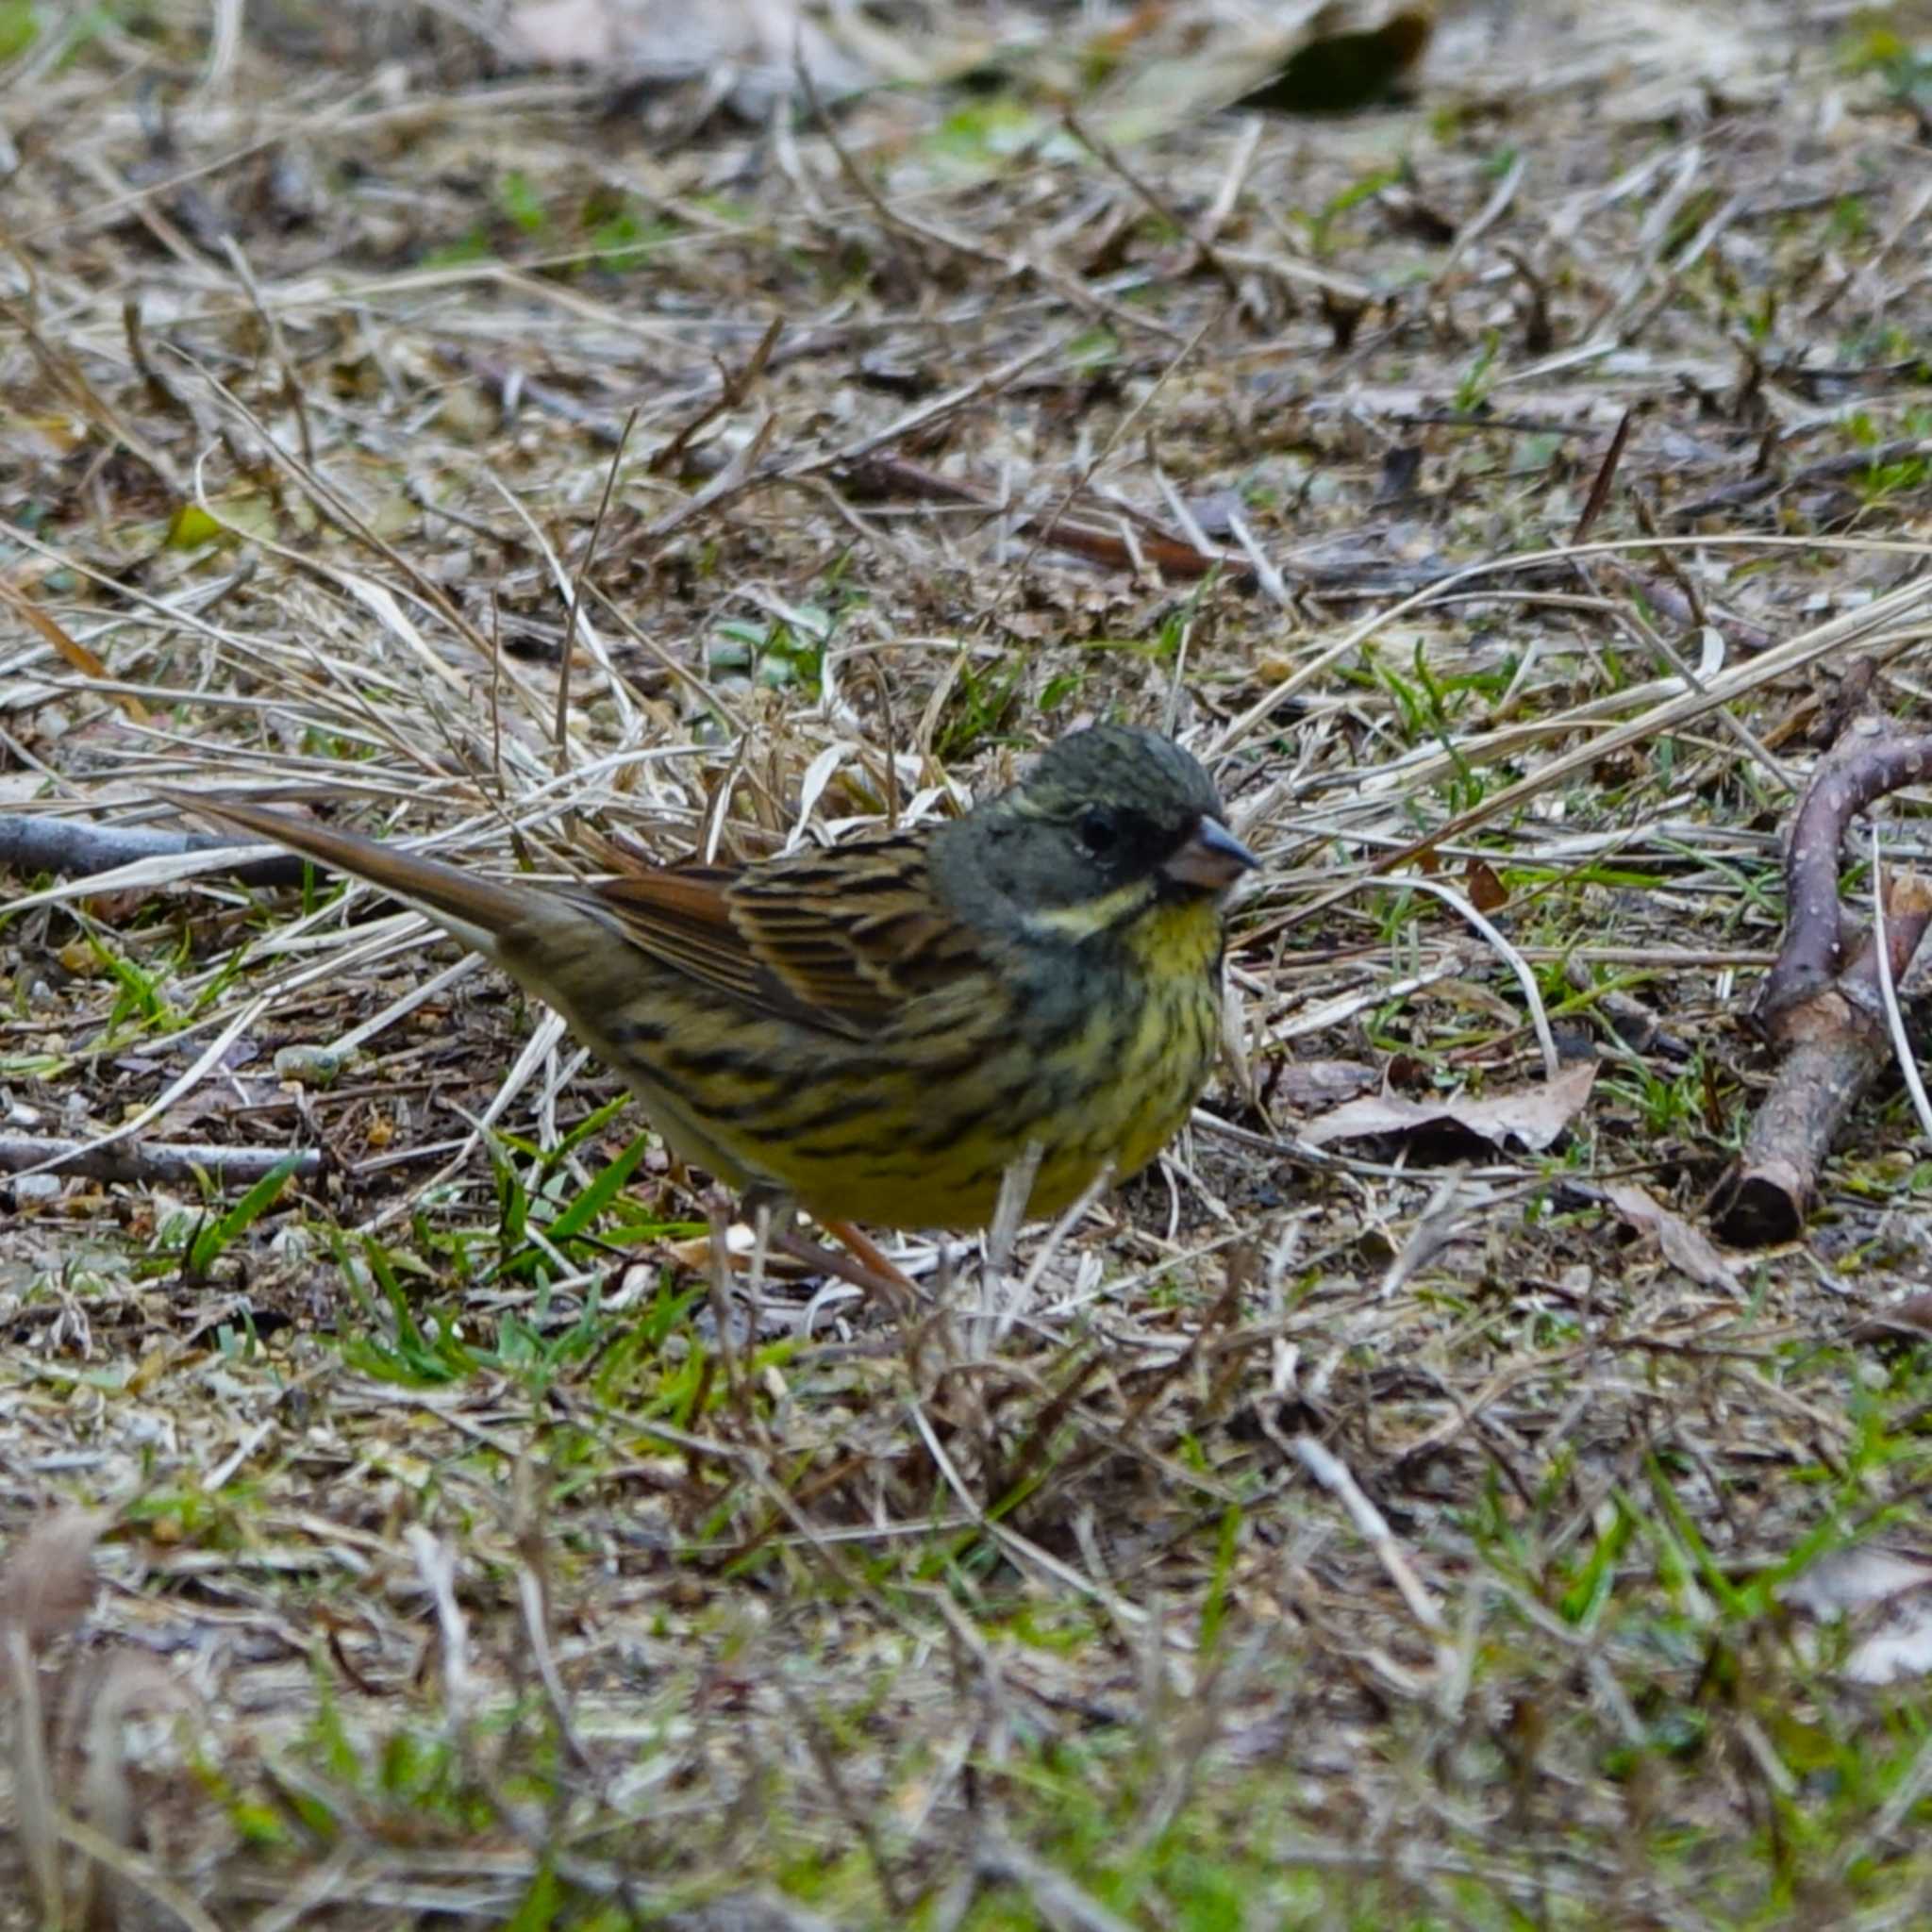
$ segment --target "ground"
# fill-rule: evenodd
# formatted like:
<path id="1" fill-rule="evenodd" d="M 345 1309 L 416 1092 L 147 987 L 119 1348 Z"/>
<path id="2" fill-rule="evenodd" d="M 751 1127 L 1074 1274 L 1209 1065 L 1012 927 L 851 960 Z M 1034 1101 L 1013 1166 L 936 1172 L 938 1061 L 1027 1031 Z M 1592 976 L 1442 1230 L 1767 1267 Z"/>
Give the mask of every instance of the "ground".
<path id="1" fill-rule="evenodd" d="M 0 1924 L 40 1924 L 36 1885 L 115 1925 L 1240 1928 L 1918 1926 L 1932 1913 L 1932 1707 L 1924 1690 L 1932 1166 L 1895 1079 L 1856 1110 L 1799 1238 L 1756 1251 L 1713 1248 L 1707 1211 L 1774 1069 L 1751 1006 L 1782 928 L 1781 842 L 1855 658 L 1904 726 L 1925 702 L 1932 424 L 1928 30 L 1916 15 L 1796 5 L 1452 8 L 1394 98 L 1345 115 L 1229 112 L 1218 67 L 1258 31 L 1236 8 L 846 9 L 858 50 L 673 75 L 649 39 L 590 68 L 533 60 L 517 8 L 1 5 L 0 810 L 78 841 L 8 875 L 0 1027 L 0 1616 L 10 1705 Z M 1063 731 L 1103 715 L 1169 726 L 1209 761 L 1263 870 L 1231 914 L 1229 1052 L 1170 1158 L 1066 1227 L 903 1252 L 924 1296 L 909 1316 L 790 1272 L 747 1295 L 695 1257 L 718 1203 L 535 1006 L 367 889 L 235 884 L 218 861 L 90 845 L 102 828 L 181 829 L 152 787 L 235 791 L 506 870 L 595 871 L 594 833 L 676 858 L 957 811 Z M 259 1181 L 150 1163 L 156 1143 L 309 1157 Z M 39 1143 L 119 1133 L 129 1179 L 25 1170 Z M 1888 867 L 1923 853 L 1908 792 L 1877 810 Z M 1844 889 L 1870 903 L 1870 843 L 1857 831 Z"/>

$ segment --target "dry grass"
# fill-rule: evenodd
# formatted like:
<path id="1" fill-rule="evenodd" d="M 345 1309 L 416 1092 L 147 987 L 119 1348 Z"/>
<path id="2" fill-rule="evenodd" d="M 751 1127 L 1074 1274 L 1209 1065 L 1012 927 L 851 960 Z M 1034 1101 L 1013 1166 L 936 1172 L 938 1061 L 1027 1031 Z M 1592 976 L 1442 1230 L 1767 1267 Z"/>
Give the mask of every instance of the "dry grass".
<path id="1" fill-rule="evenodd" d="M 737 851 L 957 808 L 1039 742 L 1096 713 L 1170 724 L 1212 760 L 1269 874 L 1237 914 L 1238 1053 L 1161 1172 L 1007 1254 L 925 1255 L 930 1308 L 904 1326 L 810 1281 L 729 1295 L 681 1259 L 707 1207 L 552 1024 L 361 892 L 246 894 L 193 855 L 21 887 L 3 927 L 6 1133 L 326 1151 L 328 1176 L 257 1191 L 13 1175 L 0 1229 L 0 1457 L 14 1851 L 0 1924 L 34 1924 L 34 1883 L 122 1924 L 1166 1928 L 1920 1924 L 1932 1713 L 1915 1674 L 1876 1692 L 1860 1636 L 1795 1614 L 1851 1603 L 1859 1552 L 1921 1543 L 1932 1364 L 1921 1315 L 1860 1326 L 1925 1276 L 1930 1174 L 1901 1100 L 1868 1109 L 1805 1242 L 1755 1257 L 1700 1250 L 1693 1230 L 1765 1074 L 1742 1009 L 1779 930 L 1778 835 L 1850 655 L 1872 656 L 1889 709 L 1926 696 L 1931 177 L 1908 42 L 1835 8 L 1612 5 L 1454 15 L 1417 106 L 1326 124 L 1191 114 L 1141 145 L 1122 133 L 1165 64 L 1236 29 L 1204 7 L 1147 13 L 1102 80 L 1070 24 L 996 67 L 749 127 L 695 81 L 651 91 L 510 72 L 463 8 L 249 8 L 56 11 L 0 8 L 14 168 L 0 218 L 0 800 L 8 810 L 159 824 L 155 782 L 320 803 L 489 865 L 586 869 L 588 827 L 662 852 Z M 1383 1084 L 1407 1098 L 1499 1102 L 1500 1145 L 1408 1129 L 1294 1152 L 1309 1114 Z M 92 1609 L 29 1610 L 30 1528 L 61 1503 L 100 1512 Z M 1923 852 L 1910 794 L 1888 803 L 1888 862 Z M 1542 1083 L 1589 1058 L 1598 1076 L 1553 1113 Z"/>

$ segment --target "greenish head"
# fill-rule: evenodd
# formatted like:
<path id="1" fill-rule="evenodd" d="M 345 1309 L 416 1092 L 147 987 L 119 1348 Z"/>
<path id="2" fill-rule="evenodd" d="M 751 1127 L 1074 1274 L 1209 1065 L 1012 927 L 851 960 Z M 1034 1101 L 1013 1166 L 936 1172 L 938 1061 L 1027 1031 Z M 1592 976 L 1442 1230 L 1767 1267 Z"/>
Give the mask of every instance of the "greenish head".
<path id="1" fill-rule="evenodd" d="M 1219 794 L 1200 762 L 1172 741 L 1150 730 L 1108 724 L 1072 734 L 1047 751 L 1021 782 L 936 835 L 934 876 L 964 915 L 977 924 L 1035 926 L 1074 937 L 1121 924 L 1155 904 L 1178 898 L 1218 898 L 1257 860 L 1226 828 Z"/>

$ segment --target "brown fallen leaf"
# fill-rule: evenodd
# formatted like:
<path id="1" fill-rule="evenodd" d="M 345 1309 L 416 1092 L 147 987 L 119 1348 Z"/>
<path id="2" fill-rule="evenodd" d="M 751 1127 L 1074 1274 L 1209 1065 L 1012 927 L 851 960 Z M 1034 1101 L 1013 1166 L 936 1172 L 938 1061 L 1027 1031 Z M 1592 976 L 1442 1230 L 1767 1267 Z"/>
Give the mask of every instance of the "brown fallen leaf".
<path id="1" fill-rule="evenodd" d="M 58 1837 L 59 1796 L 49 1755 L 42 1700 L 39 1653 L 49 1642 L 74 1629 L 84 1617 L 93 1595 L 92 1552 L 105 1520 L 92 1513 L 70 1508 L 50 1514 L 14 1541 L 0 1579 L 0 1706 L 11 1705 L 10 1764 L 15 1836 L 24 1853 L 45 1923 L 58 1925 L 65 1917 L 68 1901 Z"/>
<path id="2" fill-rule="evenodd" d="M 108 681 L 111 674 L 102 658 L 74 637 L 26 593 L 5 578 L 0 576 L 0 603 L 6 604 L 45 641 L 69 666 L 92 680 Z M 115 693 L 115 701 L 136 723 L 147 723 L 149 713 L 140 700 L 130 693 Z"/>
<path id="3" fill-rule="evenodd" d="M 1279 1102 L 1300 1110 L 1332 1106 L 1357 1097 L 1376 1085 L 1378 1077 L 1375 1068 L 1362 1061 L 1330 1059 L 1284 1061 L 1270 1080 L 1267 1098 L 1271 1104 Z"/>
<path id="4" fill-rule="evenodd" d="M 1932 1293 L 1920 1292 L 1881 1308 L 1856 1324 L 1850 1332 L 1849 1340 L 1865 1344 L 1913 1344 L 1932 1341 Z"/>
<path id="5" fill-rule="evenodd" d="M 92 1555 L 107 1521 L 101 1515 L 77 1509 L 60 1509 L 45 1517 L 14 1542 L 0 1578 L 0 1629 L 20 1633 L 34 1651 L 75 1628 L 85 1615 L 95 1590 Z"/>
<path id="6" fill-rule="evenodd" d="M 1735 1268 L 1700 1230 L 1634 1184 L 1619 1183 L 1605 1187 L 1604 1195 L 1624 1221 L 1641 1233 L 1655 1235 L 1665 1259 L 1699 1284 L 1733 1294 L 1741 1292 Z"/>
<path id="7" fill-rule="evenodd" d="M 1479 912 L 1488 913 L 1498 910 L 1508 903 L 1508 891 L 1494 869 L 1482 859 L 1471 858 L 1465 866 L 1465 891 L 1471 902 Z"/>
<path id="8" fill-rule="evenodd" d="M 1317 1147 L 1346 1139 L 1414 1134 L 1452 1126 L 1499 1148 L 1513 1142 L 1533 1153 L 1553 1145 L 1589 1097 L 1598 1070 L 1594 1062 L 1578 1062 L 1537 1086 L 1475 1098 L 1465 1096 L 1412 1100 L 1386 1092 L 1344 1104 L 1303 1127 L 1301 1139 Z"/>

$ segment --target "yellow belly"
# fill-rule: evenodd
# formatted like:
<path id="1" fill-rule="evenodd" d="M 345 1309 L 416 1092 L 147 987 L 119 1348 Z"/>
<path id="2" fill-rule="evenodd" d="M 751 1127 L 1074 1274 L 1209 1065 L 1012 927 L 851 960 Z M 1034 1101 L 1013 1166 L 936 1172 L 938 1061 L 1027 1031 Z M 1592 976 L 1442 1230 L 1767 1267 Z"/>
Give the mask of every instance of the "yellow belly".
<path id="1" fill-rule="evenodd" d="M 1057 966 L 1052 998 L 1024 999 L 1013 978 L 956 984 L 911 999 L 872 1043 L 845 1039 L 775 1016 L 726 1008 L 670 973 L 627 985 L 621 1002 L 601 1001 L 587 985 L 564 1014 L 588 1045 L 628 1081 L 673 1148 L 734 1187 L 759 1185 L 790 1194 L 816 1217 L 909 1228 L 973 1229 L 992 1219 L 1007 1169 L 1037 1146 L 1040 1159 L 1026 1211 L 1035 1218 L 1059 1212 L 1107 1170 L 1122 1179 L 1143 1168 L 1181 1127 L 1211 1069 L 1219 1042 L 1220 913 L 1205 901 L 1149 911 L 1100 967 Z"/>
<path id="2" fill-rule="evenodd" d="M 1218 1041 L 1218 1004 L 1208 988 L 1205 997 L 1179 997 L 1171 991 L 1145 1003 L 1124 1030 L 1099 1012 L 1056 1059 L 1036 1064 L 1024 1047 L 998 1054 L 946 1091 L 923 1094 L 918 1111 L 877 1148 L 814 1160 L 801 1148 L 776 1148 L 772 1155 L 799 1201 L 816 1215 L 905 1227 L 976 1229 L 992 1220 L 1007 1170 L 1036 1148 L 1038 1163 L 1026 1208 L 1028 1217 L 1050 1216 L 1070 1205 L 1106 1171 L 1125 1179 L 1151 1161 L 1182 1126 L 1211 1068 Z"/>

